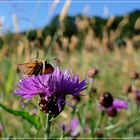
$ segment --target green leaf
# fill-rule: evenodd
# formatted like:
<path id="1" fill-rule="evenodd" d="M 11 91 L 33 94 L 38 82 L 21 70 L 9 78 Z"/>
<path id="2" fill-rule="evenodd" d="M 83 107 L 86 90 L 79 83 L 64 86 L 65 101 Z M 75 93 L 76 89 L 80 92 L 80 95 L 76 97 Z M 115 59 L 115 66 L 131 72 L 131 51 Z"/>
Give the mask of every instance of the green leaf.
<path id="1" fill-rule="evenodd" d="M 0 103 L 0 107 L 6 111 L 16 116 L 19 116 L 26 120 L 30 123 L 33 124 L 38 130 L 40 127 L 40 122 L 38 118 L 39 117 L 33 116 L 31 116 L 28 112 L 22 111 L 17 111 L 9 108 L 1 104 Z"/>
<path id="2" fill-rule="evenodd" d="M 11 90 L 13 85 L 14 77 L 15 79 L 15 74 L 13 68 L 14 67 L 11 67 L 8 72 L 8 75 L 6 83 L 7 83 L 6 86 L 5 91 L 7 95 Z M 10 65 L 11 65 L 11 64 L 10 63 Z"/>

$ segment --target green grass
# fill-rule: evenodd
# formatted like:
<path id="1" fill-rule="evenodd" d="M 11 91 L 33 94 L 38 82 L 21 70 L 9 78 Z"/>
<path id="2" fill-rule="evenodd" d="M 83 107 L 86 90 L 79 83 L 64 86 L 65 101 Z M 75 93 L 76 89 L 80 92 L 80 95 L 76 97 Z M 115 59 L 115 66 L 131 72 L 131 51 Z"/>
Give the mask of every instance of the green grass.
<path id="1" fill-rule="evenodd" d="M 52 55 L 51 57 L 57 58 L 61 57 L 60 67 L 64 70 L 65 69 L 72 69 L 74 73 L 80 75 L 81 79 L 86 77 L 89 69 L 96 67 L 99 71 L 99 75 L 95 78 L 92 86 L 97 89 L 97 93 L 93 94 L 89 88 L 84 92 L 88 95 L 81 97 L 81 101 L 77 105 L 79 112 L 74 112 L 70 107 L 65 107 L 65 109 L 54 121 L 52 125 L 51 137 L 55 137 L 60 138 L 62 131 L 60 127 L 60 123 L 69 124 L 73 116 L 77 116 L 80 121 L 80 137 L 96 137 L 95 132 L 99 131 L 103 133 L 103 137 L 140 137 L 139 128 L 139 115 L 140 113 L 139 108 L 134 101 L 133 101 L 125 94 L 124 94 L 122 89 L 124 85 L 132 83 L 132 81 L 129 76 L 130 70 L 135 70 L 139 72 L 140 65 L 139 60 L 140 51 L 135 51 L 131 54 L 127 54 L 126 49 L 120 49 L 121 57 L 120 59 L 116 59 L 117 55 L 115 51 L 104 51 L 101 47 L 100 51 L 96 50 L 93 52 L 88 52 L 84 51 L 79 52 L 75 51 L 71 53 L 64 52 L 63 57 L 59 55 Z M 16 71 L 16 65 L 22 62 L 26 59 L 26 53 L 23 53 L 21 57 L 18 60 L 16 52 L 13 56 L 12 52 L 9 57 L 4 57 L 0 62 L 1 69 L 0 70 L 0 79 L 1 77 L 0 85 L 0 103 L 12 109 L 17 110 L 25 111 L 30 113 L 34 109 L 39 110 L 36 103 L 38 99 L 32 100 L 26 103 L 24 110 L 18 97 L 14 96 L 14 91 L 16 87 L 16 83 L 20 80 L 20 75 Z M 27 121 L 19 117 L 10 114 L 1 108 L 0 111 L 0 124 L 4 127 L 1 133 L 1 137 L 11 137 L 9 136 L 18 137 L 44 137 L 45 133 L 42 126 L 39 130 Z M 98 109 L 98 100 L 100 95 L 102 91 L 109 91 L 116 98 L 121 98 L 127 100 L 129 104 L 128 110 L 119 112 L 115 118 L 110 118 L 105 114 L 102 119 L 100 117 L 101 113 Z M 128 61 L 128 67 L 135 64 L 137 69 L 133 68 L 130 69 L 125 66 L 123 62 L 124 60 Z M 84 126 L 88 126 L 90 130 L 88 134 L 84 132 Z M 43 124 L 45 120 L 45 115 L 43 114 Z M 45 58 L 46 54 L 40 58 Z M 39 111 L 37 111 L 37 115 L 39 115 Z M 124 66 L 127 71 L 124 71 Z M 51 62 L 55 65 L 55 62 Z M 87 120 L 88 116 L 90 118 Z"/>

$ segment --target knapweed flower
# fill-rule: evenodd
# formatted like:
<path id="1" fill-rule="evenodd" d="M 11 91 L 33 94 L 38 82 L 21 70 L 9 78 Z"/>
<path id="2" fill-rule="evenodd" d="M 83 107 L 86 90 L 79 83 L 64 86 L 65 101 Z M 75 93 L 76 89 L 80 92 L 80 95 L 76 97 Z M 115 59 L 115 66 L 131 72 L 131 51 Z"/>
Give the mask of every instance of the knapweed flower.
<path id="1" fill-rule="evenodd" d="M 127 109 L 128 107 L 128 103 L 126 101 L 119 99 L 114 99 L 113 103 L 113 107 L 117 109 L 118 111 L 122 109 Z"/>
<path id="2" fill-rule="evenodd" d="M 79 136 L 80 136 L 82 130 L 84 133 L 84 134 L 88 134 L 92 132 L 91 131 L 88 123 L 85 124 L 84 127 L 81 127 L 79 119 L 75 116 L 71 118 L 70 122 L 66 124 L 62 123 L 60 124 L 60 128 L 61 128 L 64 134 L 66 134 L 74 139 L 75 138 Z"/>
<path id="3" fill-rule="evenodd" d="M 106 112 L 108 116 L 113 117 L 115 117 L 117 114 L 117 112 L 123 109 L 127 109 L 128 107 L 128 103 L 126 101 L 118 99 L 114 99 L 112 95 L 110 95 L 112 94 L 108 92 L 104 92 L 100 98 L 99 102 L 102 107 L 103 107 Z"/>
<path id="4" fill-rule="evenodd" d="M 80 124 L 79 120 L 75 117 L 71 120 L 70 125 L 70 135 L 74 137 L 78 136 L 80 133 L 80 127 L 79 129 L 80 125 Z"/>
<path id="5" fill-rule="evenodd" d="M 62 123 L 60 126 L 63 131 L 63 133 L 64 133 L 70 136 L 71 137 L 76 137 L 80 135 L 80 131 L 81 127 L 80 129 L 80 123 L 77 117 L 73 117 L 70 121 L 69 123 L 65 124 Z"/>
<path id="6" fill-rule="evenodd" d="M 117 114 L 117 112 L 123 109 L 127 109 L 128 107 L 128 103 L 126 101 L 117 99 L 114 99 L 113 102 L 112 106 L 107 109 L 107 112 L 108 116 L 113 117 L 115 117 Z"/>
<path id="7" fill-rule="evenodd" d="M 47 74 L 35 76 L 33 76 L 21 79 L 17 86 L 16 95 L 20 96 L 22 100 L 26 99 L 28 100 L 34 97 L 35 96 L 39 95 L 40 98 L 39 105 L 42 111 L 46 113 L 50 113 L 53 117 L 55 117 L 61 113 L 61 112 L 64 108 L 66 104 L 70 105 L 70 104 L 66 102 L 66 95 L 78 96 L 82 95 L 79 93 L 86 89 L 86 79 L 80 82 L 79 79 L 79 77 L 77 75 L 75 76 L 68 72 L 67 69 L 63 74 L 59 68 L 56 68 L 52 74 Z"/>

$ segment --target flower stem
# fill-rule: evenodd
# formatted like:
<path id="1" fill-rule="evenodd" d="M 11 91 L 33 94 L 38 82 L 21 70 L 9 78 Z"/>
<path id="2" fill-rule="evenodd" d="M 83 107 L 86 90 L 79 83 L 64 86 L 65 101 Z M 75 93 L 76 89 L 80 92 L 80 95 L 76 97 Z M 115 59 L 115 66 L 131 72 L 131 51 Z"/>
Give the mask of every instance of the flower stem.
<path id="1" fill-rule="evenodd" d="M 102 120 L 104 116 L 104 112 L 103 110 L 100 114 L 99 118 L 98 119 L 95 127 L 93 133 L 97 131 L 96 130 L 100 129 L 100 127 Z"/>
<path id="2" fill-rule="evenodd" d="M 58 23 L 55 34 L 54 35 L 50 45 L 47 51 L 47 56 L 49 57 L 51 55 L 53 47 L 54 47 L 54 44 L 57 39 L 60 26 Z"/>
<path id="3" fill-rule="evenodd" d="M 52 117 L 49 113 L 47 116 L 46 131 L 46 137 L 45 138 L 49 139 L 51 126 L 52 122 Z"/>

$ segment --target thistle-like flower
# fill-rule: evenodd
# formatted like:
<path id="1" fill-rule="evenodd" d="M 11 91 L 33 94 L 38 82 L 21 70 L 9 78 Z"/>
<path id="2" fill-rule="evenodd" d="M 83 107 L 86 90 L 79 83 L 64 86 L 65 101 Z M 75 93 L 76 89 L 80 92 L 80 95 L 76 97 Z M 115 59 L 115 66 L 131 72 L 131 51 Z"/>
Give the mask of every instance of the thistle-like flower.
<path id="1" fill-rule="evenodd" d="M 70 135 L 74 137 L 78 136 L 79 134 L 80 136 L 80 128 L 79 127 L 80 123 L 78 119 L 77 118 L 73 118 L 71 121 L 70 128 Z"/>
<path id="2" fill-rule="evenodd" d="M 99 102 L 102 107 L 106 110 L 107 115 L 111 117 L 115 117 L 117 114 L 117 112 L 123 109 L 127 109 L 128 107 L 128 103 L 126 101 L 118 99 L 114 99 L 112 95 L 110 95 L 112 94 L 108 92 L 104 92 L 100 98 Z"/>
<path id="3" fill-rule="evenodd" d="M 123 109 L 128 109 L 128 103 L 126 101 L 118 99 L 114 99 L 112 106 L 107 109 L 107 112 L 108 116 L 113 117 L 115 117 L 117 115 L 118 111 L 119 111 Z"/>
<path id="4" fill-rule="evenodd" d="M 26 99 L 28 100 L 34 97 L 35 96 L 39 95 L 40 99 L 39 104 L 40 108 L 43 112 L 51 114 L 54 118 L 55 117 L 61 113 L 67 103 L 69 106 L 70 104 L 66 102 L 66 95 L 78 96 L 82 95 L 79 93 L 86 89 L 86 79 L 80 82 L 78 75 L 74 76 L 66 70 L 63 74 L 59 68 L 56 68 L 52 74 L 47 74 L 35 76 L 33 76 L 23 79 L 21 79 L 17 86 L 16 95 L 21 97 L 22 100 Z"/>

